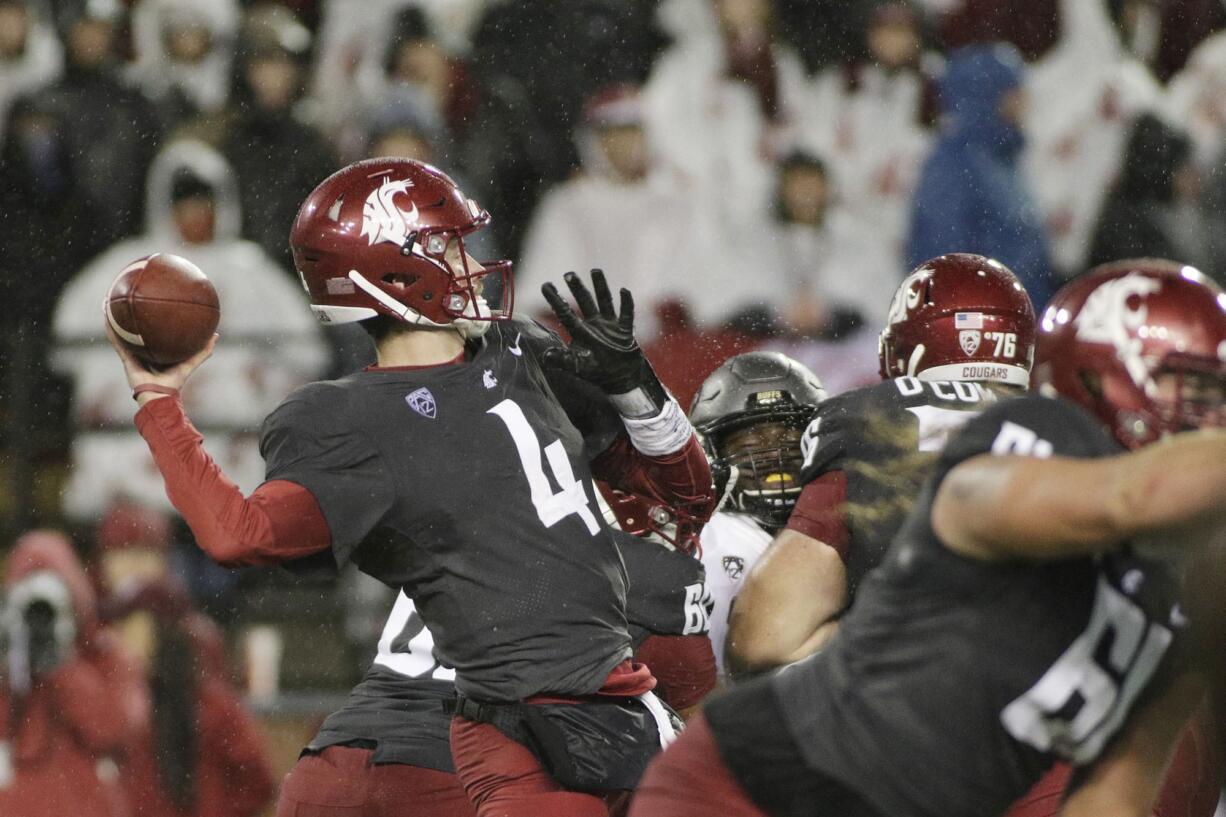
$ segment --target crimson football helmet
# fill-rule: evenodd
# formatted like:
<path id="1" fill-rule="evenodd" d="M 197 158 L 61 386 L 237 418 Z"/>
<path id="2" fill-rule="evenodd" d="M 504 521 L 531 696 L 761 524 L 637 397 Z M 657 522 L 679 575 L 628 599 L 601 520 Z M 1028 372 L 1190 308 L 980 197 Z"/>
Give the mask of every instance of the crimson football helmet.
<path id="1" fill-rule="evenodd" d="M 879 343 L 880 374 L 885 379 L 912 375 L 924 380 L 954 380 L 993 381 L 1026 387 L 1033 358 L 1035 323 L 1034 308 L 1022 284 L 1008 268 L 996 260 L 975 254 L 953 253 L 931 259 L 910 272 L 895 293 Z"/>
<path id="2" fill-rule="evenodd" d="M 1100 265 L 1061 288 L 1046 307 L 1039 328 L 1034 383 L 1044 394 L 1057 394 L 1083 406 L 1110 427 L 1118 441 L 1127 448 L 1137 448 L 1164 435 L 1191 428 L 1225 424 L 1223 397 L 1226 393 L 1226 294 L 1196 268 L 1161 259 L 1132 259 Z"/>
<path id="3" fill-rule="evenodd" d="M 314 313 L 324 323 L 354 322 L 385 314 L 422 328 L 456 327 L 468 338 L 482 334 L 491 321 L 509 319 L 512 307 L 511 261 L 499 261 L 482 265 L 471 261 L 464 249 L 464 236 L 488 225 L 490 214 L 461 192 L 448 176 L 428 164 L 401 158 L 377 158 L 353 163 L 325 179 L 308 197 L 298 212 L 290 237 L 295 266 L 308 293 Z"/>

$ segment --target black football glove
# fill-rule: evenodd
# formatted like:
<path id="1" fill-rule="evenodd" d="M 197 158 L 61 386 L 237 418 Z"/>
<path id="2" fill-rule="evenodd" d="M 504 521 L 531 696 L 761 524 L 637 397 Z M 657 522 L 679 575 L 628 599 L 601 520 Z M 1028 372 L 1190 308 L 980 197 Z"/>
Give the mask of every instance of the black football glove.
<path id="1" fill-rule="evenodd" d="M 631 293 L 625 287 L 620 290 L 620 315 L 615 313 L 611 293 L 601 269 L 591 269 L 591 277 L 595 298 L 574 272 L 565 273 L 564 278 L 582 314 L 580 320 L 551 282 L 542 286 L 542 294 L 572 338 L 569 348 L 552 347 L 543 352 L 542 361 L 545 365 L 567 371 L 598 386 L 611 397 L 622 415 L 635 418 L 656 416 L 670 399 L 644 355 L 633 334 L 634 305 Z"/>

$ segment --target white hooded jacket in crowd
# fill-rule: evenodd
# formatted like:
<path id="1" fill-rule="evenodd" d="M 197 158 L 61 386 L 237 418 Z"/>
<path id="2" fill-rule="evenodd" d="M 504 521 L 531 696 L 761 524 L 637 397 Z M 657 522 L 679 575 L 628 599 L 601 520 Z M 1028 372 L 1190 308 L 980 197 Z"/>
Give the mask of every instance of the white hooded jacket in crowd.
<path id="1" fill-rule="evenodd" d="M 857 86 L 850 88 L 844 66 L 834 66 L 817 74 L 808 88 L 798 135 L 799 145 L 825 160 L 836 195 L 828 219 L 835 235 L 825 255 L 820 294 L 826 301 L 856 308 L 873 326 L 884 320 L 887 301 L 904 273 L 904 246 L 909 225 L 911 202 L 922 166 L 933 143 L 933 133 L 920 123 L 926 84 L 920 71 L 904 70 L 889 72 L 871 63 L 856 66 Z"/>
<path id="2" fill-rule="evenodd" d="M 162 479 L 131 420 L 136 410 L 121 364 L 107 341 L 102 313 L 103 300 L 114 278 L 133 260 L 157 252 L 179 254 L 198 264 L 216 287 L 221 303 L 220 339 L 214 355 L 191 378 L 182 394 L 187 414 L 205 436 L 207 450 L 246 493 L 263 482 L 264 468 L 256 443 L 260 422 L 293 388 L 320 377 L 330 357 L 320 328 L 309 312 L 302 286 L 254 243 L 239 238 L 240 220 L 236 183 L 228 163 L 210 147 L 197 141 L 182 141 L 170 145 L 156 157 L 148 176 L 147 233 L 113 245 L 76 275 L 61 296 L 54 315 L 53 367 L 73 380 L 72 417 L 77 429 L 72 448 L 72 471 L 64 498 L 64 512 L 73 519 L 93 519 L 119 494 L 154 507 L 169 510 Z M 188 168 L 216 191 L 216 231 L 212 243 L 188 245 L 179 236 L 170 214 L 172 180 L 179 168 Z"/>
<path id="3" fill-rule="evenodd" d="M 698 285 L 689 291 L 693 313 L 702 321 L 718 320 L 779 293 L 777 300 L 787 297 L 775 271 L 764 269 L 755 238 L 768 228 L 774 213 L 776 174 L 770 153 L 785 153 L 803 101 L 805 74 L 800 60 L 788 47 L 773 45 L 778 76 L 781 123 L 773 127 L 764 117 L 755 91 L 745 83 L 726 78 L 724 48 L 711 5 L 704 0 L 668 0 L 659 7 L 663 23 L 677 39 L 657 60 L 643 91 L 644 120 L 648 141 L 661 164 L 677 172 L 684 180 L 691 209 L 700 210 L 702 255 L 690 261 L 682 286 Z M 673 275 L 673 271 L 665 268 L 660 275 Z"/>
<path id="4" fill-rule="evenodd" d="M 132 15 L 133 36 L 136 48 L 136 60 L 129 70 L 129 75 L 152 99 L 159 100 L 173 91 L 179 92 L 201 112 L 216 112 L 225 106 L 232 82 L 232 67 L 241 14 L 236 0 L 143 0 L 134 7 Z M 202 27 L 208 33 L 212 42 L 209 52 L 197 62 L 189 63 L 174 59 L 165 48 L 166 33 L 174 27 Z"/>
<path id="5" fill-rule="evenodd" d="M 1196 161 L 1203 168 L 1209 168 L 1219 161 L 1226 143 L 1226 30 L 1208 37 L 1193 51 L 1186 65 L 1168 84 L 1163 107 L 1169 121 L 1181 124 L 1193 141 Z"/>
<path id="6" fill-rule="evenodd" d="M 1158 106 L 1161 90 L 1146 67 L 1124 49 L 1110 21 L 1104 0 L 1061 0 L 1061 38 L 1056 45 L 1027 71 L 1026 145 L 1021 162 L 1037 205 L 1045 221 L 1053 258 L 1058 268 L 1070 275 L 1082 271 L 1103 201 L 1123 159 L 1122 155 L 1133 121 L 1141 113 Z"/>

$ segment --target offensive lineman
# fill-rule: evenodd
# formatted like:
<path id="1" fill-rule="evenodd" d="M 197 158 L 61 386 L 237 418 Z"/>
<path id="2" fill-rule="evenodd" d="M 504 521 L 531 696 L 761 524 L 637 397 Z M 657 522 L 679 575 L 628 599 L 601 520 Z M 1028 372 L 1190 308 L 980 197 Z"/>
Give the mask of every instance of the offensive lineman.
<path id="1" fill-rule="evenodd" d="M 732 483 L 727 489 L 727 499 L 701 532 L 701 556 L 714 604 L 709 632 L 720 674 L 725 673 L 724 646 L 728 619 L 744 578 L 788 519 L 801 492 L 801 435 L 826 393 L 819 379 L 802 364 L 777 352 L 754 351 L 732 357 L 709 375 L 697 392 L 690 408 L 690 420 L 702 437 L 715 474 L 727 474 Z"/>
<path id="2" fill-rule="evenodd" d="M 837 619 L 867 572 L 878 564 L 918 490 L 920 480 L 948 435 L 1002 396 L 1020 394 L 1028 386 L 1036 320 L 1029 297 L 1013 273 L 997 261 L 977 255 L 957 253 L 931 259 L 910 272 L 894 295 L 880 342 L 881 383 L 839 394 L 821 403 L 802 440 L 804 489 L 786 525 L 748 576 L 731 619 L 727 659 L 733 672 L 758 672 L 799 660 L 819 649 L 837 630 Z"/>
<path id="3" fill-rule="evenodd" d="M 1068 817 L 1142 817 L 1150 813 L 1173 745 L 1206 683 L 1185 658 L 1190 635 L 1220 627 L 1220 621 L 1189 622 L 1179 598 L 1183 570 L 1226 525 L 1226 433 L 1220 429 L 1226 406 L 1226 295 L 1191 267 L 1131 265 L 1111 267 L 1074 281 L 1056 295 L 1044 316 L 1035 369 L 1043 388 L 1060 397 L 1031 396 L 998 403 L 951 438 L 881 566 L 869 575 L 828 648 L 778 674 L 748 683 L 716 699 L 648 772 L 631 817 L 683 817 L 710 813 L 715 803 L 723 815 L 837 815 L 841 817 L 968 817 L 1001 812 L 1059 758 L 1078 766 L 1078 781 L 1061 812 Z M 1157 444 L 1162 436 L 1198 427 Z"/>
<path id="4" fill-rule="evenodd" d="M 269 480 L 246 499 L 207 455 L 175 395 L 213 346 L 167 371 L 150 371 L 113 339 L 140 408 L 136 420 L 166 481 L 168 494 L 207 554 L 227 565 L 285 563 L 334 569 L 350 561 L 411 597 L 434 635 L 441 662 L 456 669 L 457 700 L 450 730 L 451 755 L 467 794 L 481 815 L 605 815 L 601 791 L 632 788 L 648 759 L 673 730 L 668 713 L 651 694 L 651 672 L 629 661 L 624 565 L 593 500 L 592 476 L 612 476 L 625 491 L 686 503 L 713 503 L 709 469 L 686 416 L 660 385 L 633 337 L 633 303 L 625 289 L 617 312 L 601 273 L 593 271 L 594 297 L 572 273 L 566 279 L 583 315 L 580 319 L 549 284 L 545 293 L 573 338 L 569 347 L 531 322 L 511 321 L 510 263 L 482 266 L 465 253 L 463 236 L 486 225 L 490 216 L 436 169 L 411 160 L 378 159 L 351 164 L 322 182 L 302 206 L 290 237 L 296 263 L 317 315 L 326 322 L 362 321 L 376 340 L 379 365 L 341 380 L 309 385 L 290 396 L 265 422 L 260 441 Z M 566 742 L 577 735 L 595 737 L 578 749 Z"/>

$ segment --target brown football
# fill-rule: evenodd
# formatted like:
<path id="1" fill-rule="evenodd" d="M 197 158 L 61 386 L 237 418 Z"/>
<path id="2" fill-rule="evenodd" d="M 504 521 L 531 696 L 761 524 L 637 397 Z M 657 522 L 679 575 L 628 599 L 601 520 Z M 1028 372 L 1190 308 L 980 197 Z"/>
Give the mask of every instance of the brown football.
<path id="1" fill-rule="evenodd" d="M 110 287 L 105 304 L 106 320 L 128 348 L 145 363 L 158 367 L 172 366 L 190 357 L 204 347 L 217 328 L 220 312 L 217 292 L 203 272 L 189 260 L 173 254 L 157 253 L 134 261 L 122 270 Z"/>

